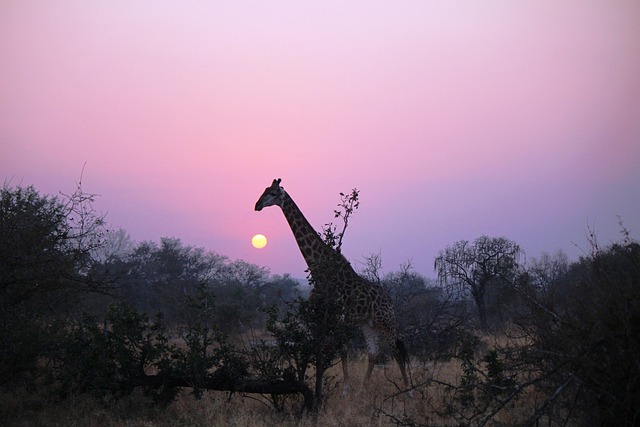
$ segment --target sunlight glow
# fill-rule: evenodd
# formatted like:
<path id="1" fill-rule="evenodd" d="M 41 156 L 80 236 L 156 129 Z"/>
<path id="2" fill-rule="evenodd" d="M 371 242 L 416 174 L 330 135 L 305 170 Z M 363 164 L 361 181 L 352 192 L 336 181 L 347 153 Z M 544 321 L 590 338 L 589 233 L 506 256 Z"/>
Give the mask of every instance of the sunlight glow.
<path id="1" fill-rule="evenodd" d="M 252 237 L 252 238 L 251 242 L 254 247 L 258 249 L 264 248 L 267 244 L 267 240 L 265 236 L 261 234 L 257 234 Z"/>

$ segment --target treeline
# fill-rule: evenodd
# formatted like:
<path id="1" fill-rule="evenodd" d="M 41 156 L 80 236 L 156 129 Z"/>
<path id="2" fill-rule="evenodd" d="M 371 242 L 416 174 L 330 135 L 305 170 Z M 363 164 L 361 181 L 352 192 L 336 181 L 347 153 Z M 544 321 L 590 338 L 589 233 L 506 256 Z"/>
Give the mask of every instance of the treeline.
<path id="1" fill-rule="evenodd" d="M 212 320 L 224 333 L 231 334 L 245 333 L 253 329 L 263 329 L 265 321 L 264 308 L 274 306 L 282 307 L 301 296 L 304 291 L 299 282 L 288 275 L 271 275 L 266 268 L 238 260 L 232 261 L 220 254 L 184 244 L 177 238 L 161 238 L 159 243 L 146 241 L 133 245 L 123 231 L 118 231 L 106 245 L 118 248 L 115 252 L 103 255 L 103 260 L 95 265 L 97 274 L 114 281 L 110 296 L 142 312 L 153 313 L 162 312 L 166 322 L 171 325 L 188 324 L 190 316 L 189 307 L 185 304 L 197 294 L 198 288 L 202 286 L 215 296 L 216 309 Z M 96 308 L 106 307 L 105 301 L 99 301 Z"/>
<path id="2" fill-rule="evenodd" d="M 107 231 L 104 217 L 92 209 L 93 195 L 84 193 L 79 185 L 73 194 L 54 197 L 40 195 L 34 188 L 4 186 L 0 200 L 0 387 L 5 390 L 29 390 L 47 394 L 49 399 L 83 393 L 121 398 L 140 387 L 158 403 L 170 403 L 183 388 L 199 396 L 205 389 L 265 394 L 277 410 L 320 409 L 323 390 L 309 386 L 312 370 L 322 372 L 339 358 L 346 343 L 355 354 L 364 345 L 356 332 L 346 324 L 330 296 L 313 293 L 289 276 L 270 275 L 268 269 L 185 244 L 174 238 L 163 238 L 158 242 L 133 243 L 124 231 Z M 428 376 L 415 375 L 414 391 L 441 417 L 463 425 L 484 423 L 526 394 L 538 396 L 525 423 L 593 422 L 605 425 L 635 425 L 640 419 L 640 247 L 622 226 L 622 241 L 602 248 L 592 239 L 590 253 L 573 262 L 560 252 L 526 260 L 518 244 L 503 237 L 482 236 L 472 242 L 458 241 L 440 251 L 433 264 L 437 279 L 427 279 L 405 264 L 397 271 L 382 276 L 380 256 L 369 256 L 360 272 L 371 281 L 383 284 L 395 301 L 399 326 L 418 371 L 434 360 L 455 360 L 465 372 L 459 383 L 445 384 Z M 446 387 L 445 403 L 435 404 L 429 397 L 435 388 Z M 423 421 L 405 414 L 393 420 L 399 425 L 421 425 Z M 486 336 L 510 336 L 506 342 L 487 342 Z M 290 394 L 299 394 L 299 404 L 281 397 Z"/>
<path id="3" fill-rule="evenodd" d="M 167 325 L 188 324 L 191 316 L 189 305 L 201 285 L 216 298 L 216 308 L 212 321 L 225 333 L 234 334 L 265 326 L 264 307 L 282 306 L 296 299 L 304 292 L 297 281 L 288 276 L 270 275 L 267 269 L 240 260 L 232 261 L 220 254 L 183 244 L 178 238 L 163 238 L 158 242 L 142 242 L 135 245 L 123 230 L 108 231 L 103 217 L 92 209 L 93 196 L 82 192 L 80 188 L 74 194 L 55 197 L 42 196 L 32 187 L 14 189 L 6 187 L 2 189 L 0 212 L 0 261 L 2 288 L 3 364 L 3 379 L 35 367 L 38 354 L 34 347 L 45 348 L 45 343 L 37 344 L 39 338 L 54 337 L 65 321 L 88 313 L 98 319 L 105 319 L 108 307 L 114 303 L 123 303 L 138 311 L 152 314 L 161 313 Z"/>

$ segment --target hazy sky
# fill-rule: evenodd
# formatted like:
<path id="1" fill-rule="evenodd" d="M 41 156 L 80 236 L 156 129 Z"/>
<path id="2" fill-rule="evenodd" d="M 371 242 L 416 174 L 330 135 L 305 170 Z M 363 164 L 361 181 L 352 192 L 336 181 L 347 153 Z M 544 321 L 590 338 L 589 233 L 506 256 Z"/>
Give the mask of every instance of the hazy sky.
<path id="1" fill-rule="evenodd" d="M 618 214 L 635 239 L 640 237 L 640 2 L 636 1 L 332 1 L 297 1 L 5 0 L 0 3 L 0 178 L 12 185 L 33 185 L 42 193 L 72 192 L 84 166 L 84 191 L 100 194 L 96 204 L 113 227 L 124 227 L 136 241 L 178 236 L 186 243 L 267 267 L 274 273 L 304 277 L 305 265 L 283 216 L 277 207 L 254 213 L 254 202 L 272 179 L 278 177 L 317 230 L 331 220 L 341 192 L 360 189 L 361 205 L 347 232 L 343 252 L 357 265 L 367 254 L 380 253 L 387 273 L 409 259 L 420 273 L 433 277 L 433 260 L 439 250 L 461 239 L 472 240 L 483 234 L 507 237 L 519 243 L 530 257 L 563 248 L 574 260 L 586 248 L 586 227 L 594 228 L 603 244 L 619 238 Z M 270 241 L 264 250 L 251 248 L 251 235 L 264 233 Z"/>

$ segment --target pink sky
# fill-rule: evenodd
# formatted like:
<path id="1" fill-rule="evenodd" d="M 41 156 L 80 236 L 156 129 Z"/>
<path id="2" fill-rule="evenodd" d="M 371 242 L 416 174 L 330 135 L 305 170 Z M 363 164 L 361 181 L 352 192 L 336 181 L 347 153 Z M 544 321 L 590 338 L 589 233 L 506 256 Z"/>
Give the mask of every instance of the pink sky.
<path id="1" fill-rule="evenodd" d="M 123 227 L 137 241 L 169 237 L 269 268 L 274 273 L 304 277 L 304 263 L 280 210 L 252 211 L 263 189 L 277 176 L 317 229 L 331 220 L 341 191 L 361 190 L 361 205 L 345 237 L 344 254 L 357 265 L 366 255 L 381 252 L 386 273 L 409 259 L 420 273 L 433 277 L 432 264 L 438 251 L 460 239 L 472 240 L 483 234 L 509 237 L 521 245 L 529 257 L 563 248 L 574 259 L 586 245 L 585 228 L 593 226 L 603 244 L 619 239 L 618 214 L 637 240 L 640 234 L 640 5 L 637 1 L 405 2 L 352 1 L 348 2 L 181 1 L 8 0 L 0 3 L 0 178 L 12 185 L 33 185 L 42 193 L 72 192 L 84 165 L 84 190 L 101 195 L 96 204 L 113 227 Z M 264 250 L 253 249 L 249 241 L 254 233 L 264 233 L 270 241 Z"/>

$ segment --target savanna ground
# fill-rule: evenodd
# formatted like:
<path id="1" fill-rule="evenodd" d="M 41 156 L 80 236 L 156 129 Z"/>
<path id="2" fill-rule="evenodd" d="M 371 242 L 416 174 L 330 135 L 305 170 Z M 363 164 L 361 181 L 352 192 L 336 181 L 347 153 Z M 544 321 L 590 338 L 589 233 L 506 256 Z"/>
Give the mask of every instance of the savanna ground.
<path id="1" fill-rule="evenodd" d="M 119 401 L 104 402 L 82 395 L 51 403 L 43 395 L 3 392 L 0 416 L 5 426 L 201 426 L 345 426 L 386 425 L 460 425 L 456 417 L 447 415 L 446 403 L 453 398 L 450 385 L 460 386 L 464 373 L 459 359 L 421 363 L 414 360 L 411 368 L 412 382 L 418 385 L 412 398 L 400 390 L 401 378 L 396 363 L 376 366 L 369 384 L 362 386 L 366 368 L 365 356 L 350 362 L 351 389 L 344 393 L 342 381 L 342 370 L 339 363 L 331 368 L 326 375 L 325 402 L 318 414 L 301 413 L 302 399 L 297 396 L 286 397 L 281 411 L 275 410 L 269 396 L 206 391 L 201 399 L 195 399 L 186 388 L 175 401 L 165 407 L 156 406 L 140 392 Z M 532 414 L 535 404 L 533 395 L 513 402 L 491 418 L 486 425 L 520 425 Z"/>

